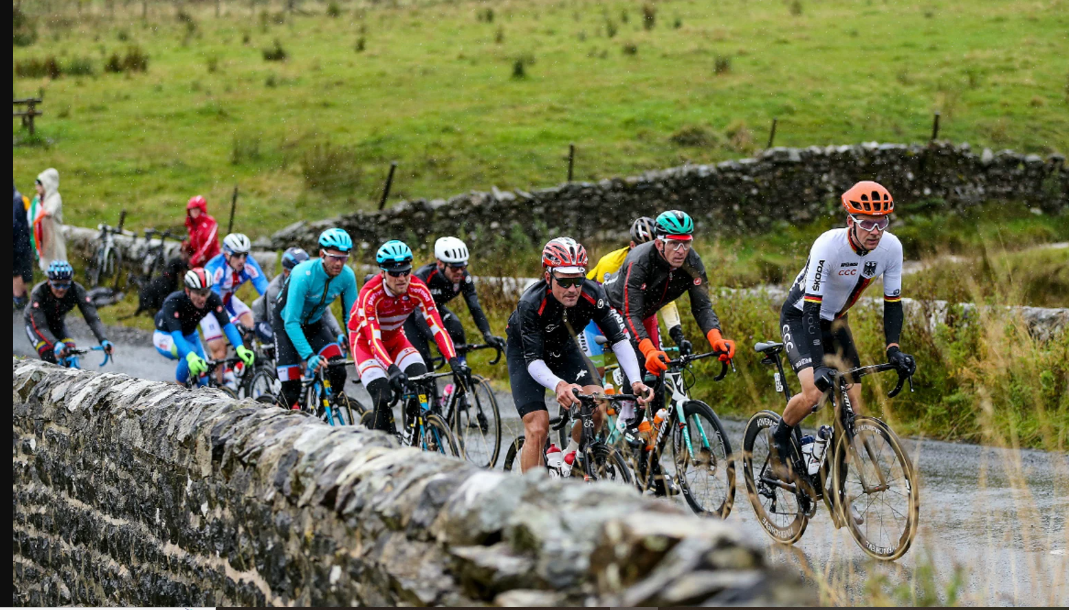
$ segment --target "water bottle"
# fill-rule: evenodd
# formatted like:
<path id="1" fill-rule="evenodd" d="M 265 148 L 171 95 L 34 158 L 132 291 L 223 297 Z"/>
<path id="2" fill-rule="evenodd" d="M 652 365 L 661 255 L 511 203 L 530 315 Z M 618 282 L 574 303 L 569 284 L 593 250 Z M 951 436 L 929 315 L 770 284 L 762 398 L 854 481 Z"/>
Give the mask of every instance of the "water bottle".
<path id="1" fill-rule="evenodd" d="M 662 423 L 668 418 L 668 412 L 665 408 L 661 408 L 656 412 L 653 423 L 653 427 L 655 430 L 659 428 Z"/>
<path id="2" fill-rule="evenodd" d="M 809 471 L 810 475 L 814 475 L 820 468 L 826 455 L 827 446 L 833 434 L 832 426 L 822 425 L 818 431 L 815 439 L 812 445 L 812 456 L 809 465 Z"/>
<path id="3" fill-rule="evenodd" d="M 552 477 L 561 477 L 561 467 L 563 462 L 561 449 L 554 444 L 552 444 L 546 453 L 546 464 Z"/>
<path id="4" fill-rule="evenodd" d="M 443 409 L 447 405 L 452 394 L 455 388 L 453 383 L 450 383 L 445 386 L 442 397 L 440 399 L 440 404 Z"/>
<path id="5" fill-rule="evenodd" d="M 561 466 L 561 476 L 565 478 L 571 476 L 571 471 L 578 454 L 573 451 L 564 456 L 563 462 Z"/>
<path id="6" fill-rule="evenodd" d="M 653 429 L 650 422 L 645 419 L 638 425 L 638 430 L 642 439 L 646 442 L 647 449 L 652 450 Z"/>
<path id="7" fill-rule="evenodd" d="M 815 439 L 813 435 L 804 435 L 801 440 L 801 450 L 803 463 L 807 465 L 811 468 L 814 444 Z"/>

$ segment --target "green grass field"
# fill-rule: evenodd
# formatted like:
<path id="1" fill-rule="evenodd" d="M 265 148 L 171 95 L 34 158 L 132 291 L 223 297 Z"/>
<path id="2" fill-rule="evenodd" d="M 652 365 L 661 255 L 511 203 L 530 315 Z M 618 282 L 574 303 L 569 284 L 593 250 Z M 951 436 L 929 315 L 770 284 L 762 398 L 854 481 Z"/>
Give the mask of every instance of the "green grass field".
<path id="1" fill-rule="evenodd" d="M 392 199 L 447 196 L 470 189 L 546 187 L 564 180 L 568 142 L 577 143 L 576 178 L 593 179 L 679 164 L 745 156 L 764 146 L 772 116 L 780 118 L 776 144 L 795 146 L 866 141 L 922 141 L 929 136 L 932 111 L 942 111 L 942 137 L 975 145 L 1042 153 L 1069 150 L 1069 1 L 1021 2 L 990 0 L 963 2 L 681 0 L 652 2 L 605 0 L 372 3 L 340 2 L 333 18 L 326 3 L 304 1 L 301 14 L 282 14 L 280 5 L 224 1 L 219 19 L 213 2 L 181 3 L 184 20 L 171 2 L 149 1 L 147 19 L 141 20 L 141 3 L 82 2 L 26 4 L 38 36 L 32 45 L 13 47 L 15 97 L 43 94 L 45 115 L 38 121 L 40 138 L 30 143 L 15 125 L 14 179 L 25 192 L 42 168 L 60 169 L 68 223 L 91 226 L 129 207 L 133 226 L 178 224 L 187 197 L 204 193 L 220 218 L 234 184 L 240 184 L 239 228 L 257 236 L 298 220 L 374 206 L 390 160 L 400 161 Z M 104 69 L 112 54 L 125 55 L 132 44 L 148 55 L 147 72 L 110 73 Z M 20 63 L 52 57 L 67 74 L 57 77 L 18 77 Z M 264 54 L 279 41 L 286 61 L 265 61 Z"/>

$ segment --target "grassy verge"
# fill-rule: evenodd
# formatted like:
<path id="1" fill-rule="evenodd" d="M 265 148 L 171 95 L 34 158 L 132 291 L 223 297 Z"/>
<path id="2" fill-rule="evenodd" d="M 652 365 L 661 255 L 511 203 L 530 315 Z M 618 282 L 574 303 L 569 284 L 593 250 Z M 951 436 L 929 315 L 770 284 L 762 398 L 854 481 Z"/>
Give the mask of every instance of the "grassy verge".
<path id="1" fill-rule="evenodd" d="M 16 97 L 43 94 L 45 115 L 38 120 L 39 137 L 13 149 L 14 180 L 26 192 L 42 168 L 59 167 L 69 223 L 91 227 L 129 207 L 131 226 L 169 226 L 182 218 L 181 203 L 195 193 L 205 194 L 220 218 L 235 183 L 241 187 L 237 226 L 255 237 L 302 218 L 318 218 L 370 205 L 376 200 L 390 160 L 400 161 L 393 199 L 446 196 L 473 188 L 546 186 L 565 179 L 567 144 L 577 144 L 576 179 L 597 179 L 690 162 L 709 162 L 748 155 L 764 144 L 772 117 L 779 117 L 776 144 L 793 146 L 866 141 L 918 141 L 928 136 L 932 110 L 942 110 L 942 137 L 975 145 L 1042 153 L 1069 150 L 1065 56 L 1069 56 L 1069 16 L 1062 2 L 1022 4 L 1010 1 L 896 3 L 837 0 L 753 3 L 740 0 L 645 3 L 628 0 L 525 0 L 381 3 L 339 2 L 333 18 L 323 3 L 303 3 L 301 12 L 286 14 L 278 3 L 224 1 L 217 19 L 214 3 L 149 2 L 147 19 L 141 20 L 141 3 L 22 3 L 36 33 L 13 48 L 13 90 Z"/>

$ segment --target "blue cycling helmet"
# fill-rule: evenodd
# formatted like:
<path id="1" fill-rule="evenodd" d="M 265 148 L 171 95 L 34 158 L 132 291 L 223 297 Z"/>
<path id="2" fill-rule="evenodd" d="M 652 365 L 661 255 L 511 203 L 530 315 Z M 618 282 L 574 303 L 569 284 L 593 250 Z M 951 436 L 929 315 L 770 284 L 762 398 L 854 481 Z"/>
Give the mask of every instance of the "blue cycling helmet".
<path id="1" fill-rule="evenodd" d="M 50 282 L 63 283 L 70 283 L 73 279 L 74 271 L 71 265 L 66 260 L 56 260 L 51 262 L 47 270 L 47 275 Z"/>
<path id="2" fill-rule="evenodd" d="M 353 244 L 352 240 L 348 233 L 342 229 L 338 228 L 332 228 L 323 232 L 319 238 L 319 244 L 322 249 L 334 249 L 339 251 L 348 253 L 352 250 Z"/>
<path id="3" fill-rule="evenodd" d="M 309 259 L 307 252 L 300 248 L 294 247 L 286 250 L 282 256 L 282 264 L 283 268 L 290 271 L 299 264 Z"/>
<path id="4" fill-rule="evenodd" d="M 405 243 L 398 240 L 391 240 L 382 245 L 378 250 L 376 256 L 376 260 L 380 268 L 389 271 L 403 271 L 412 269 L 413 254 L 410 248 Z"/>

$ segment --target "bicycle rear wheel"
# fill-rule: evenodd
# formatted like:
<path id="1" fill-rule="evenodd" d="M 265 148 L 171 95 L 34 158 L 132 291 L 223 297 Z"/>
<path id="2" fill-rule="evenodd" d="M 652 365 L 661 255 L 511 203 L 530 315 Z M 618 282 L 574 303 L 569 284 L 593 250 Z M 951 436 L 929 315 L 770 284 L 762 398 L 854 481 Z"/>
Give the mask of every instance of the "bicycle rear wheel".
<path id="1" fill-rule="evenodd" d="M 882 420 L 859 415 L 854 422 L 854 441 L 850 444 L 842 434 L 836 448 L 833 477 L 833 490 L 841 505 L 841 516 L 858 545 L 868 554 L 877 559 L 890 561 L 901 557 L 909 548 L 916 534 L 919 516 L 919 495 L 915 471 L 897 435 Z"/>
<path id="2" fill-rule="evenodd" d="M 501 441 L 501 420 L 497 402 L 489 382 L 481 376 L 472 376 L 473 387 L 472 391 L 456 398 L 453 422 L 456 441 L 462 449 L 467 460 L 476 466 L 492 469 L 496 464 L 500 453 Z"/>
<path id="3" fill-rule="evenodd" d="M 672 440 L 675 475 L 685 500 L 697 515 L 726 518 L 731 512 L 735 495 L 735 466 L 727 434 L 715 413 L 708 405 L 699 401 L 690 401 L 684 404 L 685 428 L 675 428 Z"/>
<path id="4" fill-rule="evenodd" d="M 416 446 L 426 451 L 438 453 L 455 457 L 462 457 L 459 448 L 449 427 L 443 419 L 436 414 L 431 413 L 423 415 L 423 423 L 416 440 Z"/>
<path id="5" fill-rule="evenodd" d="M 776 541 L 787 544 L 792 544 L 801 538 L 809 522 L 809 517 L 799 501 L 798 492 L 789 491 L 776 482 L 767 480 L 770 469 L 770 458 L 773 445 L 772 430 L 779 422 L 780 416 L 772 411 L 761 411 L 753 416 L 748 423 L 744 433 L 743 456 L 743 469 L 749 500 L 763 529 Z"/>
<path id="6" fill-rule="evenodd" d="M 276 396 L 280 395 L 281 385 L 273 368 L 262 366 L 256 366 L 252 375 L 247 376 L 240 389 L 241 397 L 256 400 L 261 396 L 266 394 Z"/>

